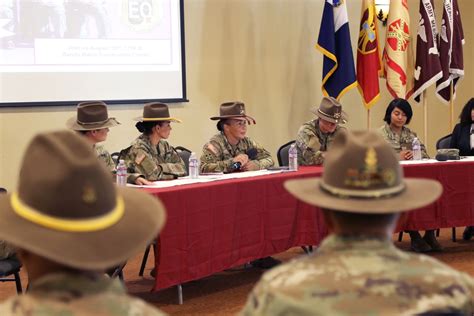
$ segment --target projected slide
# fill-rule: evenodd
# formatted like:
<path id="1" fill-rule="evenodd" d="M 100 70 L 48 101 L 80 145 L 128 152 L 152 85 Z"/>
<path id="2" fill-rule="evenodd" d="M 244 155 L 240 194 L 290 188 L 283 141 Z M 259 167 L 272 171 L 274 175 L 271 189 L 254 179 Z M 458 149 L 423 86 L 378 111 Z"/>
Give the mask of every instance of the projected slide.
<path id="1" fill-rule="evenodd" d="M 142 88 L 139 95 L 131 94 L 130 99 L 155 98 L 182 98 L 182 47 L 180 27 L 180 0 L 1 0 L 0 5 L 0 69 L 3 79 L 10 72 L 12 80 L 21 79 L 23 73 L 45 73 L 56 81 L 61 79 L 61 73 L 78 84 L 84 79 L 70 77 L 74 73 L 83 73 L 98 74 L 101 78 L 105 73 L 114 76 L 120 73 L 156 72 L 158 81 L 173 79 L 177 80 L 175 89 L 171 94 L 167 92 L 154 96 L 147 94 L 142 96 Z M 0 102 L 63 100 L 67 100 L 71 97 L 82 99 L 104 99 L 104 95 L 89 95 L 90 91 L 85 97 L 61 93 L 62 97 L 55 95 L 32 96 L 25 100 L 24 96 L 16 97 L 0 97 Z M 124 98 L 119 95 L 106 95 L 107 99 Z M 2 95 L 9 94 L 9 90 L 1 89 Z M 3 88 L 10 83 L 2 82 Z"/>

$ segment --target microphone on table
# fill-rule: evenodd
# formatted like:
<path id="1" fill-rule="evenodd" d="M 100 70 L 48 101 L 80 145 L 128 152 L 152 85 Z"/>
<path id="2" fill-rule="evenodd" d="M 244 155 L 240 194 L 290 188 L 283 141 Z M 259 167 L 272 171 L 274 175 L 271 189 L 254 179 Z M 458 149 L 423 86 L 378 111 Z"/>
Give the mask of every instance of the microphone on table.
<path id="1" fill-rule="evenodd" d="M 248 156 L 249 160 L 253 160 L 256 159 L 258 152 L 256 148 L 251 148 L 247 150 L 246 155 Z M 237 171 L 241 169 L 241 163 L 239 162 L 233 162 L 231 166 L 231 170 L 232 172 Z"/>

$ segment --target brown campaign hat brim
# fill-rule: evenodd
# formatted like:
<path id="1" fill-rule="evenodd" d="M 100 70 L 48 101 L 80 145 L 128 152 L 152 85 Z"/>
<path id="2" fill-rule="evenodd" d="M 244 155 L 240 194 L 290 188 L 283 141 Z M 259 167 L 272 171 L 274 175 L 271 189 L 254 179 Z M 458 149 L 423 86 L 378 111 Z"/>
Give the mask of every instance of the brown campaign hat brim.
<path id="1" fill-rule="evenodd" d="M 316 107 L 316 108 L 311 109 L 311 112 L 320 118 L 326 121 L 336 124 L 343 124 L 347 123 L 347 116 L 346 112 L 342 111 L 341 114 L 341 118 L 338 120 L 330 116 L 326 115 L 318 110 L 320 109 Z"/>
<path id="2" fill-rule="evenodd" d="M 4 194 L 0 196 L 0 239 L 5 240 L 15 246 L 64 265 L 82 270 L 103 270 L 117 265 L 124 262 L 138 252 L 143 250 L 150 241 L 156 238 L 165 221 L 165 212 L 164 207 L 158 199 L 146 193 L 130 188 L 118 188 L 117 193 L 124 199 L 125 209 L 123 217 L 115 224 L 102 230 L 87 232 L 68 232 L 50 229 L 31 222 L 16 214 L 11 205 L 11 194 Z"/>
<path id="3" fill-rule="evenodd" d="M 81 124 L 77 122 L 77 118 L 75 117 L 71 117 L 66 123 L 67 128 L 77 131 L 87 131 L 114 127 L 121 124 L 116 119 L 112 117 L 107 119 L 105 122 L 95 123 Z"/>
<path id="4" fill-rule="evenodd" d="M 320 188 L 321 178 L 308 178 L 299 180 L 289 180 L 284 183 L 285 188 L 294 196 L 300 200 L 312 205 L 327 209 L 343 211 L 353 213 L 378 214 L 396 213 L 416 209 L 430 204 L 440 197 L 442 191 L 442 187 L 440 183 L 436 181 L 427 179 L 405 179 L 404 182 L 406 186 L 403 192 L 397 195 L 389 197 L 376 199 L 352 198 L 346 198 L 335 196 L 324 191 Z"/>
<path id="5" fill-rule="evenodd" d="M 173 117 L 157 118 L 149 118 L 137 117 L 133 119 L 136 121 L 144 122 L 153 121 L 167 121 L 179 123 L 182 123 L 182 120 Z"/>
<path id="6" fill-rule="evenodd" d="M 246 115 L 227 115 L 225 116 L 217 116 L 209 118 L 212 120 L 231 119 L 242 120 L 247 120 L 247 118 L 248 118 L 253 121 L 255 121 L 255 119 L 250 116 Z"/>

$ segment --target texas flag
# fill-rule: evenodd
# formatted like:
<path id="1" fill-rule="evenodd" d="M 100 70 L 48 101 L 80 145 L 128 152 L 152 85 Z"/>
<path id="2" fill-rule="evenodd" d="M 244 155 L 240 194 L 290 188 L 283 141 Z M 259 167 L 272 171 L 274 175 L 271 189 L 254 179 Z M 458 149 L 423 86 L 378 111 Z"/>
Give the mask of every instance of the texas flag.
<path id="1" fill-rule="evenodd" d="M 384 73 L 386 80 L 386 87 L 394 98 L 401 98 L 408 99 L 411 95 L 413 91 L 413 58 L 410 34 L 410 19 L 408 9 L 407 0 L 391 0 L 387 22 L 386 41 L 383 56 Z"/>
<path id="2" fill-rule="evenodd" d="M 354 60 L 351 45 L 347 11 L 345 1 L 341 0 L 326 0 L 324 4 L 323 16 L 322 17 L 320 31 L 316 48 L 324 55 L 323 60 L 323 71 L 322 90 L 324 95 L 333 97 L 338 100 L 349 90 L 357 86 L 354 64 Z"/>
<path id="3" fill-rule="evenodd" d="M 379 98 L 380 94 L 379 85 L 379 73 L 381 70 L 381 63 L 378 42 L 378 36 L 375 5 L 373 0 L 364 0 L 362 3 L 361 17 L 357 55 L 357 74 L 358 88 L 363 100 L 364 104 L 367 109 L 371 108 Z"/>
<path id="4" fill-rule="evenodd" d="M 436 93 L 439 99 L 445 103 L 450 102 L 450 85 L 453 81 L 453 100 L 455 97 L 456 87 L 459 79 L 464 76 L 463 55 L 463 51 L 464 37 L 460 14 L 457 0 L 445 0 L 444 5 L 442 23 L 439 39 L 439 43 L 440 59 L 443 72 L 443 77 L 437 81 Z"/>
<path id="5" fill-rule="evenodd" d="M 414 90 L 414 98 L 418 103 L 420 100 L 420 95 L 431 85 L 436 83 L 443 75 L 442 68 L 441 70 L 440 55 L 437 46 L 437 40 L 436 38 L 438 33 L 436 23 L 435 12 L 433 0 L 420 0 L 418 33 L 417 37 L 415 70 L 414 75 L 415 81 Z"/>

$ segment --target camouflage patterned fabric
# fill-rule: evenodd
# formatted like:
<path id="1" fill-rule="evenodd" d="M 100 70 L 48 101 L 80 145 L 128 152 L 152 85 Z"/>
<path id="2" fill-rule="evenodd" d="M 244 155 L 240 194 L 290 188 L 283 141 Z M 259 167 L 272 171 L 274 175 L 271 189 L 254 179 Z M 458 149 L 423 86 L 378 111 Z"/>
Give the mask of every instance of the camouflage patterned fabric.
<path id="1" fill-rule="evenodd" d="M 61 274 L 50 274 L 39 279 L 30 285 L 29 291 L 25 295 L 15 296 L 0 304 L 0 315 L 5 316 L 23 315 L 36 316 L 90 316 L 156 316 L 165 314 L 152 306 L 139 299 L 127 295 L 119 280 L 102 277 L 96 279 L 83 275 Z"/>
<path id="2" fill-rule="evenodd" d="M 15 247 L 14 247 L 2 240 L 0 240 L 0 259 L 5 259 L 10 257 L 15 254 Z"/>
<path id="3" fill-rule="evenodd" d="M 94 145 L 94 148 L 96 152 L 97 156 L 99 160 L 104 162 L 108 170 L 110 170 L 114 174 L 116 170 L 116 166 L 109 152 L 101 145 Z M 143 176 L 139 173 L 131 173 L 133 174 L 128 174 L 127 178 L 127 182 L 130 183 L 135 184 L 136 179 L 141 176 Z"/>
<path id="4" fill-rule="evenodd" d="M 460 312 L 464 315 L 471 315 L 474 311 L 474 280 L 466 274 L 459 272 L 436 260 L 427 256 L 404 252 L 396 248 L 390 240 L 332 236 L 326 238 L 314 255 L 299 258 L 275 268 L 265 273 L 250 295 L 241 315 L 408 315 L 413 315 L 429 311 L 445 312 L 452 311 Z"/>
<path id="5" fill-rule="evenodd" d="M 129 169 L 144 175 L 147 180 L 152 181 L 172 179 L 186 175 L 186 169 L 185 164 L 174 148 L 168 144 L 165 140 L 161 140 L 156 147 L 152 145 L 148 137 L 142 134 L 133 143 L 125 158 L 125 162 Z"/>
<path id="6" fill-rule="evenodd" d="M 104 162 L 107 168 L 112 172 L 116 171 L 115 170 L 115 164 L 109 152 L 101 145 L 94 145 L 94 148 L 96 152 L 98 159 Z"/>
<path id="7" fill-rule="evenodd" d="M 337 132 L 344 128 L 337 125 L 336 130 L 332 133 L 326 134 L 320 131 L 319 124 L 319 118 L 305 123 L 299 129 L 296 140 L 296 144 L 298 152 L 298 161 L 299 165 L 321 165 L 324 161 L 323 152 L 327 151 L 331 144 Z"/>
<path id="8" fill-rule="evenodd" d="M 209 142 L 204 145 L 202 155 L 200 159 L 201 163 L 200 168 L 201 172 L 229 172 L 233 171 L 232 168 L 233 158 L 240 154 L 246 154 L 249 149 L 254 148 L 257 150 L 257 155 L 255 160 L 251 160 L 261 169 L 265 169 L 274 165 L 274 161 L 271 157 L 270 153 L 257 143 L 246 137 L 239 141 L 237 145 L 233 146 L 228 142 L 223 132 L 220 132 L 212 137 Z"/>
<path id="9" fill-rule="evenodd" d="M 389 124 L 385 123 L 382 127 L 379 128 L 379 131 L 386 141 L 391 144 L 392 148 L 399 154 L 402 149 L 402 145 L 406 144 L 411 150 L 411 145 L 413 141 L 414 137 L 417 137 L 416 133 L 413 132 L 408 128 L 404 126 L 402 129 L 400 136 L 392 131 Z M 430 158 L 426 151 L 425 145 L 420 141 L 422 154 L 422 158 Z"/>

